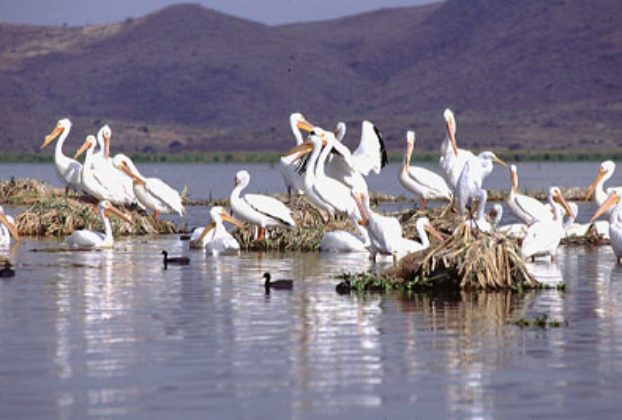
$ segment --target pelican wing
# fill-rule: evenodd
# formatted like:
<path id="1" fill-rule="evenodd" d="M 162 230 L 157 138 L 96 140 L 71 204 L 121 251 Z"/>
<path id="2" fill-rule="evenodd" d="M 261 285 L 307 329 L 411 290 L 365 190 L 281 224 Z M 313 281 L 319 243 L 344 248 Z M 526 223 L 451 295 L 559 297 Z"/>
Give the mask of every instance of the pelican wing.
<path id="1" fill-rule="evenodd" d="M 443 177 L 427 169 L 419 167 L 408 167 L 408 176 L 415 182 L 419 184 L 424 188 L 431 191 L 436 195 L 446 197 L 450 200 L 452 193 Z"/>
<path id="2" fill-rule="evenodd" d="M 531 223 L 534 221 L 551 220 L 553 216 L 549 208 L 539 201 L 531 197 L 520 194 L 515 195 L 515 202 L 518 211 L 526 216 L 522 216 L 518 214 L 514 214 L 526 223 Z M 530 218 L 530 220 L 524 220 L 526 217 Z"/>
<path id="3" fill-rule="evenodd" d="M 282 202 L 274 198 L 259 194 L 245 194 L 243 198 L 249 206 L 250 206 L 256 211 L 266 216 L 277 220 L 286 225 L 295 226 L 296 224 L 291 215 L 291 210 Z"/>
<path id="4" fill-rule="evenodd" d="M 373 170 L 377 175 L 388 162 L 387 154 L 382 136 L 379 130 L 369 121 L 363 121 L 362 126 L 360 143 L 356 150 L 352 153 L 353 163 L 356 169 L 362 174 L 366 176 Z"/>
<path id="5" fill-rule="evenodd" d="M 173 209 L 177 214 L 183 215 L 185 212 L 180 194 L 163 181 L 157 178 L 147 178 L 145 181 L 145 189 L 152 195 Z"/>

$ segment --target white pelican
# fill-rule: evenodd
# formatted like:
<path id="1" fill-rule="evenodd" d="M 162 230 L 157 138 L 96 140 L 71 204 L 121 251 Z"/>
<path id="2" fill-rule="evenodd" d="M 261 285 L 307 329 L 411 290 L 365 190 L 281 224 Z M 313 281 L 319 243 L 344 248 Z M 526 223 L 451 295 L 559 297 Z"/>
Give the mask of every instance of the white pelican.
<path id="1" fill-rule="evenodd" d="M 316 165 L 323 146 L 326 142 L 316 135 L 312 135 L 310 138 L 310 142 L 312 149 L 311 155 L 306 162 L 307 168 L 303 176 L 305 196 L 311 204 L 315 205 L 318 209 L 326 211 L 330 216 L 334 216 L 335 212 L 334 207 L 322 198 L 315 189 L 316 175 Z M 301 151 L 298 156 L 302 156 L 308 149 L 309 143 L 303 143 L 303 144 L 291 150 L 299 150 Z"/>
<path id="2" fill-rule="evenodd" d="M 591 227 L 595 228 L 595 233 L 605 239 L 610 239 L 609 232 L 609 221 L 598 220 L 588 223 L 575 223 L 575 219 L 578 215 L 579 208 L 576 203 L 572 202 L 567 203 L 574 214 L 575 218 L 568 215 L 564 223 L 565 237 L 582 236 L 586 235 Z"/>
<path id="3" fill-rule="evenodd" d="M 276 226 L 274 227 L 293 228 L 296 224 L 292 217 L 291 210 L 280 201 L 269 196 L 257 194 L 245 194 L 241 197 L 241 192 L 247 187 L 250 181 L 250 175 L 245 169 L 237 172 L 235 179 L 235 187 L 231 193 L 230 198 L 231 209 L 238 218 L 250 224 L 260 226 L 258 240 L 263 239 L 266 227 Z"/>
<path id="4" fill-rule="evenodd" d="M 323 236 L 319 246 L 320 251 L 325 252 L 368 252 L 371 244 L 367 229 L 357 223 L 359 219 L 351 217 L 351 219 L 359 234 L 357 235 L 351 232 L 341 230 L 326 232 Z"/>
<path id="5" fill-rule="evenodd" d="M 456 204 L 460 215 L 465 215 L 467 207 L 470 208 L 475 200 L 479 200 L 479 206 L 485 206 L 487 195 L 486 191 L 482 187 L 483 180 L 493 171 L 493 163 L 496 162 L 506 167 L 508 166 L 492 152 L 486 151 L 481 153 L 476 157 L 469 159 L 465 165 L 455 190 Z"/>
<path id="6" fill-rule="evenodd" d="M 614 251 L 618 263 L 622 263 L 622 206 L 620 203 L 620 193 L 614 189 L 602 204 L 593 216 L 592 215 L 591 221 L 593 221 L 609 209 L 615 206 L 614 210 L 611 213 L 609 223 L 609 233 L 611 245 Z"/>
<path id="7" fill-rule="evenodd" d="M 458 148 L 455 137 L 456 133 L 456 122 L 452 111 L 447 108 L 444 112 L 444 117 L 446 124 L 447 133 L 441 145 L 441 155 L 439 162 L 443 176 L 451 189 L 456 189 L 459 178 L 467 161 L 475 157 L 471 151 Z"/>
<path id="8" fill-rule="evenodd" d="M 537 221 L 544 220 L 553 220 L 553 214 L 550 208 L 536 199 L 519 193 L 517 192 L 518 182 L 517 170 L 515 165 L 510 165 L 511 187 L 506 202 L 510 210 L 518 220 L 528 225 L 532 224 Z"/>
<path id="9" fill-rule="evenodd" d="M 215 206 L 210 209 L 211 222 L 204 228 L 195 229 L 192 234 L 190 240 L 190 248 L 204 248 L 216 256 L 222 253 L 230 251 L 238 252 L 240 248 L 239 244 L 235 238 L 226 230 L 223 221 L 228 221 L 243 229 L 244 224 L 228 214 L 223 207 Z"/>
<path id="10" fill-rule="evenodd" d="M 60 135 L 60 137 L 56 145 L 55 152 L 55 168 L 57 176 L 66 188 L 66 194 L 70 188 L 77 192 L 81 192 L 81 176 L 82 164 L 64 154 L 62 149 L 65 141 L 68 136 L 72 126 L 70 120 L 66 118 L 58 121 L 54 129 L 45 139 L 40 149 L 44 148 Z"/>
<path id="11" fill-rule="evenodd" d="M 180 194 L 160 179 L 153 177 L 147 178 L 141 175 L 131 160 L 120 159 L 116 166 L 133 179 L 133 185 L 134 193 L 139 203 L 145 207 L 154 211 L 154 219 L 157 220 L 159 214 L 177 214 L 181 216 L 185 215 L 185 211 Z"/>
<path id="12" fill-rule="evenodd" d="M 284 181 L 287 188 L 288 195 L 291 199 L 291 194 L 292 190 L 300 194 L 302 193 L 304 189 L 302 176 L 297 172 L 296 153 L 283 155 L 280 159 L 280 163 L 279 167 Z M 299 113 L 292 113 L 290 116 L 290 127 L 296 141 L 296 145 L 298 146 L 303 143 L 303 137 L 300 131 L 301 129 L 305 129 L 307 131 L 311 131 L 314 127 Z"/>
<path id="13" fill-rule="evenodd" d="M 450 201 L 452 197 L 452 192 L 443 178 L 439 175 L 427 169 L 420 167 L 410 166 L 410 161 L 415 141 L 415 131 L 408 131 L 407 134 L 406 150 L 402 164 L 398 173 L 398 178 L 403 187 L 408 191 L 422 198 L 422 208 L 425 209 L 428 200 L 446 200 Z"/>
<path id="14" fill-rule="evenodd" d="M 521 246 L 521 253 L 524 258 L 534 257 L 540 255 L 549 255 L 553 261 L 560 242 L 564 235 L 563 224 L 563 217 L 561 213 L 561 207 L 554 204 L 556 200 L 563 208 L 569 216 L 574 217 L 574 215 L 561 194 L 559 187 L 553 187 L 549 188 L 548 201 L 552 207 L 554 215 L 552 219 L 539 220 L 528 227 Z"/>
<path id="15" fill-rule="evenodd" d="M 601 163 L 599 171 L 592 184 L 590 185 L 586 199 L 587 201 L 593 194 L 594 200 L 600 207 L 604 203 L 612 191 L 616 191 L 618 195 L 622 195 L 622 186 L 604 188 L 603 184 L 612 177 L 615 170 L 615 162 L 608 160 Z M 613 208 L 610 208 L 603 213 L 609 216 L 613 213 Z"/>
<path id="16" fill-rule="evenodd" d="M 108 216 L 109 212 L 115 213 L 118 216 L 129 223 L 132 223 L 131 219 L 117 209 L 107 200 L 101 200 L 97 207 L 104 224 L 105 232 L 103 233 L 90 230 L 78 230 L 73 232 L 65 239 L 64 244 L 72 248 L 112 248 L 114 244 L 114 239 L 112 230 Z"/>
<path id="17" fill-rule="evenodd" d="M 115 166 L 115 160 L 118 161 L 121 159 L 128 159 L 124 154 L 118 154 L 113 158 L 110 157 L 110 142 L 112 133 L 110 128 L 108 125 L 104 125 L 98 132 L 97 136 L 98 144 L 100 148 L 100 158 L 103 164 L 102 170 L 110 180 L 109 182 L 114 182 L 119 184 L 122 186 L 125 197 L 124 204 L 133 204 L 137 202 L 133 189 L 133 179 Z M 115 178 L 115 182 L 111 180 Z"/>
<path id="18" fill-rule="evenodd" d="M 16 244 L 20 244 L 21 242 L 13 217 L 5 214 L 2 206 L 0 206 L 0 247 L 5 248 L 10 246 L 11 236 L 15 239 Z"/>
<path id="19" fill-rule="evenodd" d="M 416 220 L 415 225 L 416 230 L 421 242 L 414 241 L 403 237 L 399 242 L 401 250 L 400 253 L 409 253 L 421 251 L 426 249 L 430 246 L 430 242 L 426 232 L 429 232 L 440 240 L 443 239 L 433 227 L 427 217 L 423 217 Z"/>
<path id="20" fill-rule="evenodd" d="M 498 232 L 517 239 L 523 238 L 527 230 L 528 226 L 523 223 L 518 223 L 502 225 L 499 224 L 503 216 L 503 207 L 499 204 L 495 204 L 491 210 L 490 215 L 491 219 L 493 219 L 493 224 L 496 228 L 497 233 Z"/>

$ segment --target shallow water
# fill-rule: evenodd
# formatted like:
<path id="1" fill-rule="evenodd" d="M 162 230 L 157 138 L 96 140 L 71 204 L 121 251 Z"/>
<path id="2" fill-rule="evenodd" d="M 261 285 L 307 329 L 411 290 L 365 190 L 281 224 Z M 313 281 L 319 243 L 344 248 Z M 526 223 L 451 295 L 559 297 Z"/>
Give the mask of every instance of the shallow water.
<path id="1" fill-rule="evenodd" d="M 16 277 L 0 280 L 0 418 L 169 417 L 200 418 L 458 418 L 559 417 L 580 418 L 616 415 L 622 407 L 622 271 L 610 248 L 561 247 L 556 264 L 537 262 L 529 267 L 540 280 L 553 284 L 565 280 L 567 291 L 546 290 L 517 295 L 502 293 L 465 293 L 453 295 L 338 295 L 334 290 L 341 272 L 384 268 L 383 264 L 372 267 L 365 255 L 326 255 L 315 253 L 243 253 L 239 256 L 214 257 L 186 249 L 188 244 L 172 236 L 119 239 L 113 251 L 71 252 L 31 252 L 59 246 L 57 241 L 25 239 L 23 245 L 6 253 L 17 266 Z M 212 198 L 228 194 L 237 165 L 184 165 L 184 169 L 169 165 L 140 166 L 147 175 L 157 174 L 179 188 L 186 183 L 196 199 L 213 187 Z M 590 183 L 598 164 L 561 164 L 553 172 L 534 163 L 520 180 L 524 186 L 539 174 L 538 185 L 548 185 L 553 177 L 564 187 Z M 521 317 L 531 318 L 542 315 L 568 323 L 562 329 L 519 328 L 510 322 Z M 275 278 L 295 278 L 294 290 L 264 293 L 262 273 L 269 270 Z M 252 173 L 261 173 L 268 193 L 282 189 L 278 172 L 265 165 L 247 165 Z M 160 250 L 191 256 L 190 266 L 162 268 Z M 3 176 L 38 173 L 43 166 L 0 165 Z M 186 219 L 190 226 L 207 222 L 207 208 L 192 206 Z M 376 180 L 401 193 L 393 172 L 384 174 Z M 587 219 L 594 207 L 583 203 L 580 214 Z M 52 170 L 48 181 L 56 183 Z"/>

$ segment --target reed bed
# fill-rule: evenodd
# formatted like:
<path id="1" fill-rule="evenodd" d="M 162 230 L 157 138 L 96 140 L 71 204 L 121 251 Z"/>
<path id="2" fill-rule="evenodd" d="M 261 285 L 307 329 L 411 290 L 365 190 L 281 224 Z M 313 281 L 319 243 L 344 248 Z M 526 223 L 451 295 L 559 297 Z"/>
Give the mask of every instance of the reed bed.
<path id="1" fill-rule="evenodd" d="M 9 180 L 4 180 L 0 181 L 0 203 L 15 205 L 31 205 L 39 201 L 45 197 L 64 194 L 64 190 L 51 186 L 41 181 L 33 179 L 16 179 L 12 178 Z"/>

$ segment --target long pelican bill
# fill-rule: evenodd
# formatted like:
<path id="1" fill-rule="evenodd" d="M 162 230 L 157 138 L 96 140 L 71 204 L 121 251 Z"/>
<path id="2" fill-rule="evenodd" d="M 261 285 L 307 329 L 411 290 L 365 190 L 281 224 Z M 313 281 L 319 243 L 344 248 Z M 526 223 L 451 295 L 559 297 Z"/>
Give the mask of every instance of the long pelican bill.
<path id="1" fill-rule="evenodd" d="M 425 227 L 424 225 L 424 230 L 425 230 L 437 239 L 441 241 L 443 241 L 444 240 L 442 236 L 434 227 L 430 225 L 426 225 Z"/>
<path id="2" fill-rule="evenodd" d="M 2 223 L 6 226 L 10 233 L 18 244 L 21 243 L 21 240 L 17 229 L 16 226 L 9 221 L 4 214 L 0 213 L 0 222 Z"/>
<path id="3" fill-rule="evenodd" d="M 246 228 L 245 224 L 240 221 L 234 217 L 225 212 L 221 213 L 221 217 L 223 221 L 227 221 L 235 225 L 240 228 Z"/>
<path id="4" fill-rule="evenodd" d="M 562 195 L 560 190 L 556 190 L 554 198 L 557 202 L 563 206 L 566 211 L 566 212 L 571 218 L 575 218 L 576 216 L 572 210 L 570 208 L 568 204 Z"/>
<path id="5" fill-rule="evenodd" d="M 446 124 L 447 125 L 447 129 L 448 135 L 450 139 L 453 150 L 456 157 L 458 156 L 458 150 L 454 132 L 453 126 L 450 120 L 448 120 Z"/>
<path id="6" fill-rule="evenodd" d="M 355 193 L 357 194 L 353 194 L 353 197 L 359 210 L 361 216 L 361 220 L 358 220 L 357 223 L 362 226 L 369 226 L 369 219 L 367 216 L 366 210 L 363 205 L 363 193 Z"/>
<path id="7" fill-rule="evenodd" d="M 216 224 L 213 222 L 209 222 L 203 230 L 199 237 L 194 241 L 194 243 L 199 244 L 202 242 L 205 237 L 211 230 L 215 228 Z"/>
<path id="8" fill-rule="evenodd" d="M 40 147 L 40 150 L 42 150 L 64 131 L 64 127 L 59 124 L 60 125 L 56 125 L 52 132 L 45 137 L 44 141 Z"/>
<path id="9" fill-rule="evenodd" d="M 590 220 L 590 224 L 592 222 L 610 208 L 619 203 L 620 199 L 618 195 L 614 190 L 603 203 L 601 206 L 592 217 Z"/>
<path id="10" fill-rule="evenodd" d="M 312 132 L 314 128 L 314 126 L 307 121 L 307 120 L 303 118 L 297 124 L 298 129 L 303 130 L 308 132 Z"/>
<path id="11" fill-rule="evenodd" d="M 104 135 L 105 151 L 105 159 L 108 160 L 110 156 L 110 136 L 108 135 Z"/>
<path id="12" fill-rule="evenodd" d="M 118 217 L 131 224 L 133 224 L 133 222 L 130 217 L 126 215 L 122 212 L 110 204 L 106 209 L 107 212 L 111 212 L 118 216 Z"/>
<path id="13" fill-rule="evenodd" d="M 116 165 L 117 170 L 118 169 L 119 169 L 132 178 L 133 181 L 144 185 L 145 183 L 144 179 L 143 179 L 138 175 L 132 172 L 131 170 L 125 161 L 123 161 Z"/>
<path id="14" fill-rule="evenodd" d="M 512 191 L 517 194 L 518 179 L 516 171 L 516 169 L 513 165 L 510 169 L 511 173 Z"/>
<path id="15" fill-rule="evenodd" d="M 585 201 L 589 201 L 589 200 L 593 194 L 596 188 L 596 187 L 602 179 L 607 173 L 607 170 L 601 167 L 600 167 L 597 175 L 595 179 L 591 185 L 590 185 L 586 196 Z"/>
<path id="16" fill-rule="evenodd" d="M 91 147 L 91 146 L 90 142 L 86 141 L 85 141 L 81 147 L 77 150 L 73 157 L 73 159 L 77 159 L 82 153 Z"/>
<path id="17" fill-rule="evenodd" d="M 502 160 L 495 155 L 492 158 L 494 161 L 506 168 L 508 167 L 507 163 Z"/>

